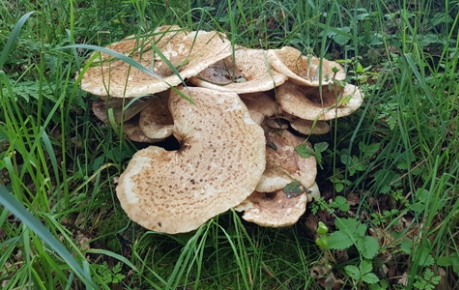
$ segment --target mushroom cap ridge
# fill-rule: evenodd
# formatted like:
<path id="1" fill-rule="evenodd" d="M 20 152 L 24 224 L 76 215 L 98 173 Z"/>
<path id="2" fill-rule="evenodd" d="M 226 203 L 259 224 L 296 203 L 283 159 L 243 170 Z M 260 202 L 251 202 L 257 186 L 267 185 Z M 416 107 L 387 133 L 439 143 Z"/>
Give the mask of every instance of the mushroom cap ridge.
<path id="1" fill-rule="evenodd" d="M 163 79 L 158 79 L 106 53 L 94 52 L 91 57 L 99 55 L 84 74 L 81 80 L 81 89 L 95 95 L 122 98 L 128 98 L 157 93 L 168 89 L 172 86 L 180 85 L 184 79 L 195 75 L 217 61 L 231 55 L 231 43 L 220 32 L 195 31 L 189 32 L 181 29 L 177 26 L 161 26 L 150 36 L 144 36 L 140 37 L 130 36 L 118 42 L 110 44 L 106 48 L 130 57 L 146 68 L 151 70 Z M 174 74 L 172 70 L 152 48 L 153 43 L 170 63 L 174 65 L 180 76 Z"/>
<path id="2" fill-rule="evenodd" d="M 194 105 L 173 91 L 169 98 L 169 108 L 174 120 L 174 134 L 183 147 L 177 151 L 167 151 L 160 147 L 152 146 L 135 153 L 126 170 L 120 177 L 116 191 L 122 207 L 131 219 L 144 227 L 155 231 L 173 234 L 192 231 L 213 217 L 241 203 L 253 192 L 265 168 L 265 141 L 263 129 L 250 118 L 248 111 L 236 93 L 217 92 L 202 88 L 178 88 L 181 93 L 188 95 L 194 101 Z"/>

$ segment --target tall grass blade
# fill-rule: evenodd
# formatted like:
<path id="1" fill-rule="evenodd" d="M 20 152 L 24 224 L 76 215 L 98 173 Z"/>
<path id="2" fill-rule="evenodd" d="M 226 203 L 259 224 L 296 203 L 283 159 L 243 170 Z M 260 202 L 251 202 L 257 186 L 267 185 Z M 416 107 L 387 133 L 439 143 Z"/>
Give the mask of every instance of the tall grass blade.
<path id="1" fill-rule="evenodd" d="M 13 29 L 12 33 L 7 42 L 1 53 L 0 58 L 0 70 L 2 69 L 4 64 L 5 64 L 8 57 L 15 44 L 16 44 L 19 38 L 20 31 L 27 20 L 34 12 L 35 11 L 32 11 L 22 16 L 16 24 Z"/>
<path id="2" fill-rule="evenodd" d="M 89 273 L 82 268 L 72 255 L 51 233 L 38 219 L 28 212 L 26 208 L 17 201 L 11 193 L 2 185 L 0 185 L 0 203 L 8 210 L 12 213 L 40 237 L 48 246 L 59 254 L 69 266 L 86 285 L 88 289 L 94 289 L 95 286 Z"/>

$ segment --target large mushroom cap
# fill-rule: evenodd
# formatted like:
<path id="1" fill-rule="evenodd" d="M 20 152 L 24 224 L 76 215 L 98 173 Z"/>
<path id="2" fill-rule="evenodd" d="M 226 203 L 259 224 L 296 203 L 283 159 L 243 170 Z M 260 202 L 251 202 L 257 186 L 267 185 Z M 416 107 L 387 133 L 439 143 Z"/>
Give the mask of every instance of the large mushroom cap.
<path id="1" fill-rule="evenodd" d="M 93 64 L 84 74 L 81 81 L 81 88 L 95 95 L 117 97 L 133 97 L 157 93 L 165 90 L 172 86 L 179 85 L 184 79 L 195 75 L 210 65 L 232 54 L 231 44 L 221 33 L 215 32 L 197 31 L 189 32 L 181 29 L 177 26 L 164 26 L 159 28 L 150 36 L 140 37 L 132 36 L 110 45 L 107 48 L 130 57 L 146 68 L 151 70 L 163 79 L 158 79 L 108 54 L 95 52 Z M 164 60 L 154 51 L 153 46 L 157 47 L 168 61 L 173 65 L 180 75 L 176 75 Z"/>
<path id="2" fill-rule="evenodd" d="M 217 92 L 202 88 L 179 88 L 181 93 L 186 95 L 193 100 L 194 104 L 183 98 L 174 91 L 169 97 L 169 108 L 174 120 L 174 135 L 183 146 L 177 151 L 167 151 L 160 147 L 152 146 L 135 153 L 126 170 L 120 177 L 116 191 L 122 207 L 131 219 L 144 227 L 158 232 L 171 233 L 187 232 L 195 229 L 211 218 L 239 204 L 253 192 L 265 168 L 265 141 L 263 129 L 251 119 L 247 109 L 236 93 Z"/>
<path id="3" fill-rule="evenodd" d="M 280 49 L 269 50 L 267 53 L 269 61 L 273 68 L 289 77 L 289 80 L 300 85 L 311 86 L 317 86 L 332 83 L 335 79 L 340 81 L 345 80 L 346 75 L 342 66 L 336 62 L 322 59 L 322 71 L 320 75 L 320 68 L 319 70 L 321 59 L 311 56 L 302 56 L 300 51 L 292 47 L 287 46 Z"/>
<path id="4" fill-rule="evenodd" d="M 363 101 L 363 93 L 359 88 L 348 83 L 344 88 L 337 84 L 330 85 L 319 87 L 308 87 L 300 86 L 287 82 L 277 88 L 277 99 L 282 109 L 287 113 L 306 120 L 328 120 L 349 115 L 360 107 Z"/>
<path id="5" fill-rule="evenodd" d="M 316 160 L 314 156 L 306 158 L 300 157 L 294 148 L 303 143 L 303 139 L 294 135 L 286 130 L 267 129 L 266 136 L 267 147 L 266 152 L 266 168 L 255 191 L 264 192 L 274 192 L 282 189 L 288 184 L 295 180 L 300 182 L 302 186 L 309 187 L 313 184 L 317 173 Z"/>
<path id="6" fill-rule="evenodd" d="M 189 80 L 196 85 L 222 91 L 231 91 L 239 94 L 260 92 L 270 90 L 286 81 L 287 77 L 271 68 L 267 60 L 264 50 L 258 49 L 240 48 L 234 51 L 234 55 L 228 57 L 210 66 Z"/>

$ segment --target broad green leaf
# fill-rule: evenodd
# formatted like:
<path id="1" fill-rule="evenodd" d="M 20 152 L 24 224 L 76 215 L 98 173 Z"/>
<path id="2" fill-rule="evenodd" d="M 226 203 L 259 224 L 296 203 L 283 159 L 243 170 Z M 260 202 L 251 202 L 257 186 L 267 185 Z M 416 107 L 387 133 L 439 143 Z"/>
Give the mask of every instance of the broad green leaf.
<path id="1" fill-rule="evenodd" d="M 355 280 L 360 280 L 361 276 L 361 274 L 359 270 L 360 269 L 353 265 L 348 265 L 344 267 L 344 269 L 347 275 Z"/>
<path id="2" fill-rule="evenodd" d="M 373 266 L 371 262 L 372 261 L 366 260 L 362 260 L 359 267 L 360 269 L 361 274 L 364 274 L 372 272 Z"/>
<path id="3" fill-rule="evenodd" d="M 367 259 L 371 259 L 375 257 L 379 251 L 380 247 L 378 242 L 376 238 L 370 236 L 366 236 L 358 239 L 356 243 L 356 246 L 359 252 L 363 257 Z"/>
<path id="4" fill-rule="evenodd" d="M 309 145 L 302 143 L 304 144 L 301 144 L 296 147 L 295 146 L 295 150 L 299 155 L 299 156 L 303 158 L 307 158 L 313 156 L 314 156 L 314 150 L 308 146 Z"/>
<path id="5" fill-rule="evenodd" d="M 379 282 L 379 278 L 373 273 L 367 273 L 362 276 L 362 281 L 366 282 L 368 284 L 374 284 L 378 282 Z"/>
<path id="6" fill-rule="evenodd" d="M 353 245 L 353 241 L 350 236 L 346 233 L 342 231 L 337 231 L 332 233 L 331 233 L 329 237 L 328 238 L 328 242 L 330 249 L 342 250 L 347 249 Z"/>
<path id="7" fill-rule="evenodd" d="M 335 220 L 335 224 L 338 229 L 342 231 L 344 231 L 349 234 L 352 235 L 356 232 L 357 229 L 360 224 L 360 222 L 354 219 L 350 218 L 345 218 L 347 219 L 342 218 L 338 218 Z"/>
<path id="8" fill-rule="evenodd" d="M 329 145 L 328 142 L 319 142 L 314 145 L 314 151 L 317 153 L 321 153 L 325 151 L 325 149 L 326 151 Z"/>

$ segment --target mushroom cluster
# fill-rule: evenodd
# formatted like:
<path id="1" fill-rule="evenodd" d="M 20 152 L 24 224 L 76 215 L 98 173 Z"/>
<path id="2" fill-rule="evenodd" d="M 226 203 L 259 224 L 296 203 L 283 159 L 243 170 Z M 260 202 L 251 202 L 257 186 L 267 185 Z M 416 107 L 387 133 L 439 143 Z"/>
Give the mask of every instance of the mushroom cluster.
<path id="1" fill-rule="evenodd" d="M 102 122 L 123 124 L 124 132 L 129 139 L 139 142 L 154 143 L 174 137 L 181 146 L 178 150 L 152 145 L 135 153 L 119 180 L 116 191 L 122 207 L 130 218 L 147 229 L 170 234 L 193 231 L 213 217 L 230 209 L 243 212 L 243 219 L 263 226 L 280 227 L 294 224 L 305 211 L 307 202 L 320 195 L 316 182 L 316 161 L 314 157 L 301 158 L 295 149 L 299 145 L 312 146 L 305 139 L 305 135 L 327 133 L 330 129 L 327 120 L 348 115 L 362 105 L 363 95 L 360 89 L 345 82 L 345 71 L 338 63 L 305 55 L 293 47 L 265 50 L 234 46 L 223 34 L 213 31 L 188 31 L 175 26 L 161 26 L 147 36 L 131 36 L 108 46 L 109 49 L 132 58 L 156 76 L 106 53 L 96 52 L 91 56 L 86 70 L 81 72 L 81 88 L 100 97 L 93 104 L 93 112 Z"/>

